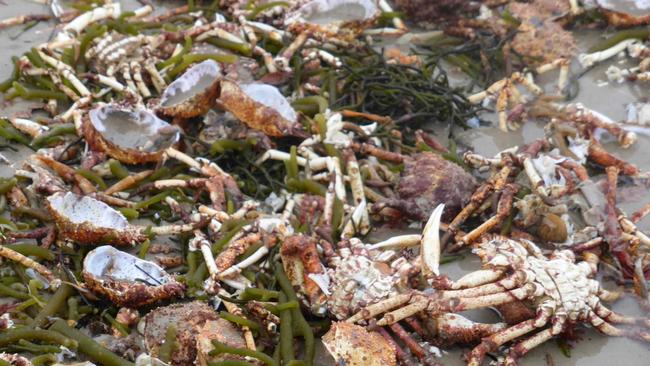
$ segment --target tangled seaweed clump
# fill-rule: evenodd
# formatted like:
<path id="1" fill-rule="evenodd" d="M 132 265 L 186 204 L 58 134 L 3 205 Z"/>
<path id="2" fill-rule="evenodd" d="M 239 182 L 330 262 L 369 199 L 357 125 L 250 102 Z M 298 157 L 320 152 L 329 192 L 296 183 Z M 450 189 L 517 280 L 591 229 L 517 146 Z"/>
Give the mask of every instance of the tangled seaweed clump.
<path id="1" fill-rule="evenodd" d="M 638 167 L 606 150 L 606 135 L 627 149 L 647 128 L 645 105 L 638 105 L 626 123 L 617 123 L 583 105 L 559 102 L 537 83 L 536 76 L 558 69 L 557 94 L 570 97 L 576 78 L 570 74 L 573 59 L 588 67 L 624 51 L 637 66 L 607 71 L 614 82 L 647 83 L 648 40 L 647 19 L 602 8 L 578 8 L 547 1 L 456 2 L 396 1 L 397 12 L 385 1 L 302 0 L 271 2 L 241 1 L 191 2 L 175 8 L 147 5 L 128 11 L 119 3 L 82 0 L 64 7 L 52 0 L 50 14 L 21 16 L 0 21 L 0 29 L 43 22 L 56 28 L 52 39 L 12 58 L 15 70 L 0 86 L 6 101 L 28 100 L 37 108 L 0 120 L 1 160 L 16 169 L 13 177 L 0 179 L 0 310 L 0 365 L 51 365 L 86 361 L 99 365 L 314 365 L 319 341 L 336 361 L 352 365 L 433 365 L 441 355 L 438 347 L 471 346 L 467 364 L 480 366 L 487 354 L 502 351 L 506 364 L 512 364 L 537 345 L 554 338 L 563 342 L 579 327 L 588 325 L 607 335 L 650 342 L 650 321 L 613 312 L 606 306 L 620 295 L 604 289 L 596 278 L 611 274 L 646 304 L 650 238 L 636 226 L 650 210 L 649 205 L 628 216 L 619 205 L 621 186 L 648 178 Z M 489 103 L 494 102 L 499 126 L 506 133 L 535 118 L 546 126 L 538 138 L 488 158 L 454 142 L 455 132 L 487 124 Z M 573 27 L 634 27 L 615 35 L 610 42 L 582 55 L 573 39 Z M 454 281 L 446 276 L 442 265 L 469 250 L 481 260 L 481 268 Z M 462 317 L 459 311 L 497 307 L 502 321 L 481 324 Z M 416 9 L 438 30 L 426 37 L 408 29 L 406 22 L 420 21 Z M 393 37 L 411 40 L 411 50 L 376 45 Z M 387 228 L 404 230 L 411 226 L 422 232 L 372 239 Z M 449 136 L 435 136 L 432 129 L 447 129 Z"/>

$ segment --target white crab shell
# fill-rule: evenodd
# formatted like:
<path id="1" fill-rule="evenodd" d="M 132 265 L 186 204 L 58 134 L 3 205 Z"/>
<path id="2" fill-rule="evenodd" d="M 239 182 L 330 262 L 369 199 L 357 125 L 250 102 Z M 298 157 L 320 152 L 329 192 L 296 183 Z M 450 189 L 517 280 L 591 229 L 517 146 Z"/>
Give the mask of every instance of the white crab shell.
<path id="1" fill-rule="evenodd" d="M 105 203 L 88 196 L 83 196 L 68 192 L 58 192 L 46 198 L 46 204 L 55 221 L 60 236 L 78 243 L 93 245 L 105 243 L 119 245 L 129 245 L 133 242 L 143 240 L 146 236 L 136 227 L 129 224 L 127 220 L 121 213 Z"/>
<path id="2" fill-rule="evenodd" d="M 146 305 L 156 301 L 181 295 L 184 289 L 183 285 L 179 283 L 161 267 L 152 262 L 144 260 L 110 246 L 106 245 L 97 248 L 89 252 L 84 259 L 83 276 L 87 287 L 92 291 L 109 299 L 120 306 L 135 307 Z"/>
<path id="3" fill-rule="evenodd" d="M 128 164 L 158 161 L 164 150 L 177 143 L 180 137 L 180 132 L 178 128 L 173 126 L 159 118 L 150 110 L 140 108 L 136 109 L 124 108 L 108 104 L 91 110 L 84 121 L 82 128 L 86 139 L 95 150 L 103 151 L 114 158 Z"/>
<path id="4" fill-rule="evenodd" d="M 294 12 L 288 15 L 287 23 L 310 23 L 330 27 L 344 24 L 369 21 L 377 17 L 379 9 L 375 1 L 371 0 L 312 0 L 303 5 Z"/>
<path id="5" fill-rule="evenodd" d="M 222 70 L 218 63 L 213 60 L 206 60 L 189 68 L 184 74 L 175 80 L 164 90 L 157 110 L 166 115 L 188 118 L 194 117 L 205 114 L 213 105 L 219 91 L 219 84 L 222 77 Z"/>

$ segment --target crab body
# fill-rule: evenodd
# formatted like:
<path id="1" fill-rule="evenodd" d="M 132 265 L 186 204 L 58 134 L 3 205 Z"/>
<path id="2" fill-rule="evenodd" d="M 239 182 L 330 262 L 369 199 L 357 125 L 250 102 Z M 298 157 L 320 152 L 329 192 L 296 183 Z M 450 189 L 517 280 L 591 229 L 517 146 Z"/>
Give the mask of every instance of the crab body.
<path id="1" fill-rule="evenodd" d="M 404 169 L 400 176 L 395 189 L 397 197 L 380 203 L 376 208 L 386 205 L 398 209 L 411 218 L 420 221 L 426 221 L 433 209 L 441 203 L 445 203 L 444 219 L 449 220 L 455 216 L 469 200 L 477 185 L 475 178 L 461 167 L 441 157 L 437 154 L 429 152 L 424 152 L 415 155 L 411 158 L 404 160 Z"/>
<path id="2" fill-rule="evenodd" d="M 515 364 L 516 359 L 542 343 L 561 334 L 577 324 L 589 324 L 604 334 L 615 336 L 626 336 L 650 342 L 650 333 L 617 328 L 614 324 L 650 324 L 647 320 L 640 320 L 614 313 L 602 304 L 603 299 L 611 299 L 611 293 L 602 289 L 597 281 L 592 278 L 597 269 L 588 261 L 576 262 L 573 253 L 569 251 L 554 251 L 547 258 L 534 243 L 527 240 L 518 241 L 495 235 L 487 235 L 474 246 L 474 252 L 484 261 L 484 269 L 469 274 L 452 284 L 438 278 L 438 287 L 443 289 L 432 293 L 415 291 L 411 293 L 404 293 L 384 301 L 367 307 L 346 321 L 353 322 L 369 318 L 402 305 L 407 305 L 386 314 L 376 324 L 389 325 L 421 312 L 437 318 L 442 314 L 522 302 L 529 303 L 535 310 L 535 316 L 512 326 L 499 330 L 484 338 L 480 344 L 471 351 L 468 365 L 480 365 L 487 352 L 493 352 L 507 343 L 521 339 L 513 346 L 505 360 L 505 364 Z"/>

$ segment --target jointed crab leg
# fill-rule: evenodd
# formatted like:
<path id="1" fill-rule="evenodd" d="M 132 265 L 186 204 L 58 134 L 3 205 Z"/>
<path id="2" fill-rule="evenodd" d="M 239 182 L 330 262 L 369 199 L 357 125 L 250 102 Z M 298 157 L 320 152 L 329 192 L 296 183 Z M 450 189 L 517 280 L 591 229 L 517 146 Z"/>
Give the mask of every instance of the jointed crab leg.
<path id="1" fill-rule="evenodd" d="M 130 175 L 122 179 L 104 191 L 105 195 L 112 195 L 116 193 L 121 192 L 127 189 L 141 181 L 150 175 L 155 171 L 152 170 L 146 170 L 132 175 Z"/>
<path id="2" fill-rule="evenodd" d="M 45 278 L 50 284 L 52 286 L 56 288 L 61 283 L 56 277 L 48 268 L 33 260 L 28 257 L 21 254 L 3 245 L 0 245 L 0 256 L 16 262 L 26 267 L 34 270 Z"/>
<path id="3" fill-rule="evenodd" d="M 495 215 L 493 216 L 478 227 L 460 238 L 459 242 L 459 246 L 470 244 L 482 235 L 498 225 L 511 213 L 513 200 L 514 196 L 518 189 L 517 185 L 511 184 L 507 184 L 504 188 L 497 207 Z"/>

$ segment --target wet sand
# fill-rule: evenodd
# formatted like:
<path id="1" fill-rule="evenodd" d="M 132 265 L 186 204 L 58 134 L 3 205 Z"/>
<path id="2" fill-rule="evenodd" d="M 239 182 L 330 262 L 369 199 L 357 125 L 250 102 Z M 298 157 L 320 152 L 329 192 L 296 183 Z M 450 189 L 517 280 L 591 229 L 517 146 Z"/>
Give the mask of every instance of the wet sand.
<path id="1" fill-rule="evenodd" d="M 547 365 L 546 354 L 551 356 L 556 365 L 602 365 L 633 366 L 650 364 L 650 346 L 630 340 L 603 336 L 591 329 L 584 328 L 580 335 L 582 340 L 576 343 L 568 358 L 563 355 L 554 341 L 550 341 L 528 354 L 519 364 L 526 366 Z M 616 120 L 623 120 L 627 116 L 625 108 L 627 103 L 647 101 L 650 97 L 650 85 L 616 84 L 610 83 L 606 86 L 597 86 L 598 82 L 605 79 L 604 72 L 609 64 L 619 62 L 616 58 L 595 68 L 579 80 L 580 90 L 574 102 L 580 102 Z M 476 152 L 489 156 L 509 147 L 531 141 L 542 136 L 543 123 L 527 122 L 520 131 L 504 133 L 493 126 L 464 131 L 457 131 L 456 138 L 464 145 L 473 147 Z M 46 41 L 52 32 L 53 23 L 42 23 L 23 33 L 20 26 L 0 31 L 0 79 L 5 80 L 11 73 L 11 56 L 21 54 L 32 47 Z M 644 171 L 650 171 L 650 137 L 639 136 L 638 143 L 626 150 L 621 149 L 614 143 L 605 144 L 608 149 L 623 158 L 636 164 Z M 0 4 L 0 18 L 5 18 L 28 13 L 48 13 L 47 6 L 24 0 L 4 0 L 5 5 Z M 458 278 L 463 274 L 479 268 L 478 260 L 468 254 L 463 260 L 442 266 L 442 271 L 452 278 Z M 613 304 L 612 308 L 628 315 L 644 315 L 632 297 L 627 297 Z M 629 198 L 620 206 L 629 213 L 650 201 L 650 194 L 644 193 Z M 0 116 L 8 116 L 15 112 L 27 110 L 31 104 L 23 102 L 7 103 L 0 98 L 1 107 Z M 462 350 L 452 348 L 439 361 L 447 366 L 464 365 L 461 356 Z M 601 37 L 601 32 L 590 32 L 580 37 L 581 48 L 586 49 Z M 497 321 L 496 315 L 489 310 L 464 314 L 475 320 Z M 22 150 L 16 153 L 7 150 L 1 152 L 18 166 L 26 151 Z M 551 91 L 558 74 L 553 73 L 545 78 L 547 90 Z M 330 366 L 334 361 L 323 352 L 317 364 Z M 13 167 L 0 166 L 0 176 L 13 176 Z M 645 230 L 650 230 L 650 218 L 646 218 L 639 226 Z M 137 7 L 137 2 L 130 1 L 123 7 L 127 10 Z M 632 0 L 618 1 L 632 7 Z"/>

